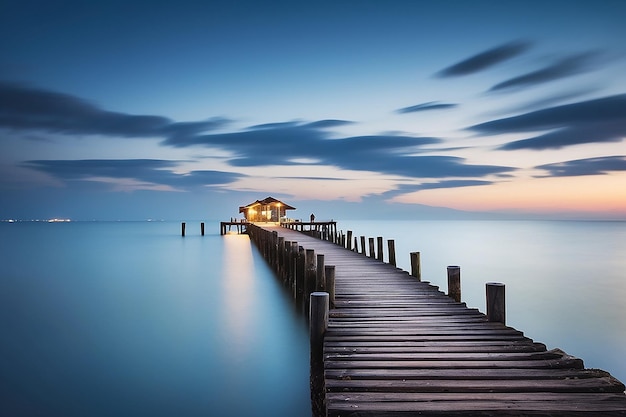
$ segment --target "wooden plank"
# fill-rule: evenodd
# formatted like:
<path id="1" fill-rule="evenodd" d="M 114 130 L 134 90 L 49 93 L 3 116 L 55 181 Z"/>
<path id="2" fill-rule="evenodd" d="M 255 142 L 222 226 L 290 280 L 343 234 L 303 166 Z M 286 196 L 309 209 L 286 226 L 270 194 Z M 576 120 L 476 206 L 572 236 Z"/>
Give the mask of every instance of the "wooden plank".
<path id="1" fill-rule="evenodd" d="M 355 361 L 334 359 L 325 362 L 325 369 L 342 368 L 379 369 L 381 373 L 386 369 L 423 369 L 442 368 L 455 369 L 459 370 L 459 375 L 461 378 L 464 369 L 480 368 L 503 369 L 526 369 L 530 368 L 539 369 L 565 368 L 578 369 L 584 369 L 582 360 L 575 358 L 564 359 L 542 360 L 519 360 L 515 361 L 485 360 L 457 360 L 441 361 L 435 360 L 391 361 L 378 360 L 364 361 Z"/>
<path id="2" fill-rule="evenodd" d="M 464 380 L 477 379 L 483 380 L 485 379 L 496 380 L 504 379 L 508 380 L 519 379 L 576 379 L 593 378 L 611 376 L 608 372 L 595 369 L 515 369 L 509 368 L 503 369 L 476 368 L 478 369 L 464 369 L 462 375 Z M 459 379 L 459 371 L 455 369 L 436 368 L 432 369 L 387 369 L 383 374 L 377 369 L 357 369 L 325 369 L 325 375 L 327 379 L 351 380 L 364 379 L 412 379 L 455 380 Z"/>
<path id="3" fill-rule="evenodd" d="M 414 393 L 409 395 L 387 394 L 376 395 L 372 393 L 358 395 L 357 393 L 339 394 L 328 393 L 327 398 L 328 417 L 348 417 L 352 416 L 367 417 L 385 417 L 418 415 L 423 416 L 527 416 L 531 415 L 552 416 L 599 416 L 626 416 L 622 399 L 624 394 L 578 393 L 535 393 L 463 394 Z"/>
<path id="4" fill-rule="evenodd" d="M 560 379 L 498 379 L 497 381 L 486 379 L 425 380 L 409 379 L 396 380 L 390 379 L 378 379 L 340 380 L 330 379 L 326 380 L 326 391 L 331 392 L 395 392 L 399 393 L 420 392 L 451 392 L 466 393 L 477 392 L 500 393 L 559 392 L 596 393 L 624 393 L 624 386 L 620 383 L 616 383 L 615 378 L 607 377 Z"/>
<path id="5" fill-rule="evenodd" d="M 328 353 L 349 350 L 355 352 L 381 352 L 414 351 L 432 352 L 451 351 L 512 351 L 525 350 L 532 351 L 545 351 L 546 347 L 543 343 L 530 342 L 525 340 L 520 342 L 512 341 L 479 341 L 471 340 L 449 341 L 398 341 L 394 342 L 388 341 L 358 341 L 354 342 L 336 341 L 326 341 L 324 350 Z"/>

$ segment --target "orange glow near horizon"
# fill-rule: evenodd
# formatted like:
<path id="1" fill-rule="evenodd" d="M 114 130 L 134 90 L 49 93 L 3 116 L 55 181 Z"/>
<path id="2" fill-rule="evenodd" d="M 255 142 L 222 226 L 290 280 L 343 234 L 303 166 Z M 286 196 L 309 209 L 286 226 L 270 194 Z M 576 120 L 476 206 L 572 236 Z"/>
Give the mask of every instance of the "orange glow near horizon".
<path id="1" fill-rule="evenodd" d="M 626 174 L 611 174 L 611 175 L 558 178 L 538 178 L 499 183 L 494 185 L 446 189 L 426 190 L 397 197 L 393 202 L 425 204 L 433 206 L 446 207 L 462 210 L 493 211 L 501 210 L 534 213 L 583 213 L 593 213 L 610 217 L 626 217 Z"/>

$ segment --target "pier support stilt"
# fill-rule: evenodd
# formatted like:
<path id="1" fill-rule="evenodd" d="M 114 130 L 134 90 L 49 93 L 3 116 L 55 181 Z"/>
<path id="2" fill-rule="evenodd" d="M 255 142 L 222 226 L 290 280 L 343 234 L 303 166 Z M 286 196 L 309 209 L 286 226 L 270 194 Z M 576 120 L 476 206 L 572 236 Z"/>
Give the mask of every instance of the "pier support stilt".
<path id="1" fill-rule="evenodd" d="M 396 265 L 395 246 L 395 241 L 389 238 L 388 243 L 388 247 L 389 263 L 395 267 Z"/>
<path id="2" fill-rule="evenodd" d="M 326 415 L 324 401 L 325 397 L 323 347 L 324 337 L 328 326 L 329 310 L 329 294 L 325 292 L 313 292 L 310 296 L 309 322 L 310 324 L 310 376 L 311 398 L 313 417 L 321 417 Z"/>
<path id="3" fill-rule="evenodd" d="M 325 290 L 329 295 L 329 304 L 331 308 L 334 308 L 335 302 L 335 265 L 325 265 Z"/>
<path id="4" fill-rule="evenodd" d="M 486 307 L 488 320 L 494 322 L 499 322 L 506 325 L 505 300 L 505 283 L 490 282 L 486 284 Z"/>
<path id="5" fill-rule="evenodd" d="M 460 266 L 447 266 L 448 290 L 448 296 L 452 298 L 457 302 L 461 302 L 461 294 L 460 271 Z"/>
<path id="6" fill-rule="evenodd" d="M 381 261 L 382 263 L 383 259 L 383 237 L 379 236 L 378 238 L 377 236 L 377 257 L 376 255 L 377 260 Z"/>
<path id="7" fill-rule="evenodd" d="M 315 291 L 325 291 L 325 259 L 323 254 L 317 254 L 316 267 L 316 272 Z"/>
<path id="8" fill-rule="evenodd" d="M 421 267 L 420 252 L 411 252 L 410 254 L 411 270 L 411 276 L 415 277 L 419 281 L 421 281 Z"/>

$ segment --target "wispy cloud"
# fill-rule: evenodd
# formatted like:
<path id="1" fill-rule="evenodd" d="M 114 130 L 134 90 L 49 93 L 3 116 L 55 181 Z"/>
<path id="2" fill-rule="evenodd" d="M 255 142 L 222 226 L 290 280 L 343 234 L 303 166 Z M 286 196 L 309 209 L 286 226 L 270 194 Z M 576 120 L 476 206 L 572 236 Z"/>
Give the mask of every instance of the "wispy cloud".
<path id="1" fill-rule="evenodd" d="M 512 117 L 500 119 L 472 126 L 468 129 L 484 134 L 502 134 L 535 131 L 549 131 L 538 136 L 504 144 L 499 149 L 503 150 L 560 148 L 584 143 L 620 142 L 626 135 L 626 94 L 622 94 L 543 109 Z"/>
<path id="2" fill-rule="evenodd" d="M 485 51 L 459 62 L 440 71 L 435 75 L 442 78 L 461 76 L 472 74 L 486 69 L 519 55 L 528 50 L 531 44 L 526 41 L 516 41 L 504 44 Z"/>
<path id="3" fill-rule="evenodd" d="M 165 185 L 180 190 L 198 186 L 214 186 L 225 185 L 233 182 L 244 175 L 231 172 L 204 170 L 192 171 L 185 174 L 176 173 L 171 170 L 180 165 L 182 161 L 178 161 L 151 159 L 84 159 L 82 160 L 37 160 L 25 161 L 22 165 L 48 174 L 65 181 L 89 181 L 95 178 L 126 179 L 146 183 Z"/>
<path id="4" fill-rule="evenodd" d="M 514 168 L 494 165 L 468 165 L 463 158 L 444 156 L 434 156 L 416 155 L 423 146 L 442 142 L 438 138 L 388 135 L 360 136 L 329 139 L 326 130 L 317 128 L 319 122 L 301 124 L 287 123 L 272 124 L 231 133 L 201 135 L 184 142 L 164 143 L 179 147 L 203 145 L 227 150 L 234 156 L 228 161 L 231 165 L 245 167 L 252 166 L 295 165 L 297 160 L 317 161 L 317 165 L 329 165 L 343 169 L 376 172 L 422 178 L 467 177 L 480 176 L 510 172 Z"/>
<path id="5" fill-rule="evenodd" d="M 527 112 L 542 109 L 551 106 L 553 106 L 570 102 L 574 99 L 587 95 L 599 90 L 597 87 L 589 87 L 585 88 L 579 88 L 575 90 L 563 92 L 559 94 L 552 94 L 552 95 L 530 101 L 502 111 L 507 114 L 516 113 Z"/>
<path id="6" fill-rule="evenodd" d="M 552 81 L 575 75 L 593 70 L 599 66 L 596 60 L 600 55 L 597 51 L 583 53 L 563 58 L 541 69 L 518 76 L 497 84 L 490 88 L 492 92 L 497 91 L 517 89 L 526 87 L 530 87 Z"/>
<path id="7" fill-rule="evenodd" d="M 626 171 L 626 156 L 608 156 L 606 157 L 601 157 L 582 159 L 549 164 L 537 166 L 536 168 L 545 170 L 550 173 L 546 176 L 556 177 L 594 175 L 603 175 L 613 171 Z"/>
<path id="8" fill-rule="evenodd" d="M 425 183 L 418 186 L 416 190 L 438 189 L 447 188 L 456 188 L 465 187 L 480 186 L 489 185 L 494 183 L 493 181 L 475 180 L 448 180 L 446 181 L 440 181 L 432 183 Z"/>
<path id="9" fill-rule="evenodd" d="M 459 105 L 452 103 L 442 103 L 434 101 L 432 102 L 428 102 L 412 106 L 401 108 L 395 111 L 396 113 L 401 114 L 411 113 L 432 110 L 437 110 L 453 108 L 457 107 Z"/>
<path id="10" fill-rule="evenodd" d="M 139 137 L 160 140 L 161 145 L 180 148 L 189 147 L 205 147 L 225 151 L 222 161 L 234 167 L 254 167 L 314 164 L 342 169 L 375 172 L 415 178 L 480 177 L 488 175 L 499 175 L 513 171 L 512 167 L 493 165 L 470 165 L 462 158 L 438 155 L 424 155 L 424 146 L 441 143 L 440 138 L 390 134 L 344 137 L 331 136 L 332 129 L 354 123 L 350 121 L 331 119 L 309 122 L 293 121 L 261 124 L 240 130 L 223 133 L 211 133 L 219 128 L 222 132 L 228 121 L 223 119 L 179 123 L 163 116 L 133 115 L 103 110 L 81 99 L 68 95 L 4 83 L 0 83 L 0 128 L 11 129 L 24 133 L 35 132 L 62 133 L 66 135 L 97 135 L 103 137 Z M 30 161 L 27 166 L 67 179 L 83 179 L 89 176 L 106 176 L 118 178 L 135 178 L 176 186 L 188 185 L 196 181 L 205 184 L 216 184 L 231 181 L 234 174 L 219 172 L 194 172 L 184 176 L 173 173 L 174 167 L 172 162 L 157 160 L 81 160 L 77 161 Z M 430 106 L 451 107 L 447 104 L 429 103 L 422 110 Z"/>
<path id="11" fill-rule="evenodd" d="M 72 135 L 98 135 L 122 137 L 139 137 L 188 136 L 212 130 L 224 126 L 228 121 L 220 118 L 190 123 L 177 123 L 165 117 L 152 115 L 134 115 L 104 110 L 93 104 L 79 98 L 70 95 L 29 87 L 14 83 L 0 82 L 0 127 L 10 129 L 40 131 Z"/>

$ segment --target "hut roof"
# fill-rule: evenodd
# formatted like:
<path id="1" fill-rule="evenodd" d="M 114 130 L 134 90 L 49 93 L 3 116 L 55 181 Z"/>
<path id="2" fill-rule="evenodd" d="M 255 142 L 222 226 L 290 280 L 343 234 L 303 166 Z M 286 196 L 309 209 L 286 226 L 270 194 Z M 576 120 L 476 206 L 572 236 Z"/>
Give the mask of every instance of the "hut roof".
<path id="1" fill-rule="evenodd" d="M 245 206 L 240 206 L 239 209 L 239 213 L 241 213 L 250 208 L 253 207 L 261 205 L 269 205 L 277 203 L 281 204 L 284 208 L 286 210 L 295 210 L 296 208 L 289 205 L 283 202 L 272 197 L 268 197 L 262 200 L 256 200 L 256 201 Z"/>

